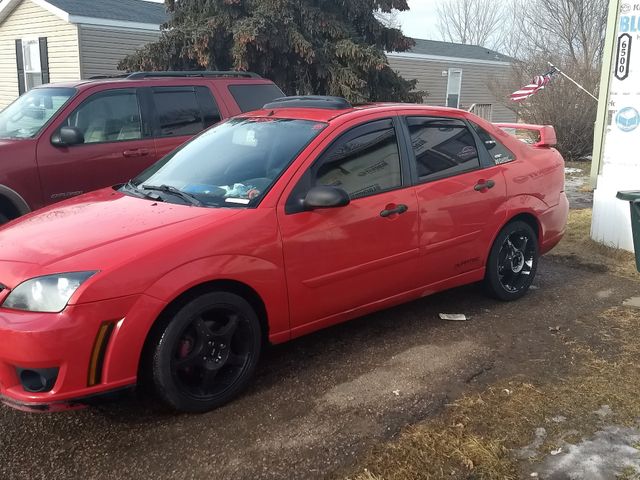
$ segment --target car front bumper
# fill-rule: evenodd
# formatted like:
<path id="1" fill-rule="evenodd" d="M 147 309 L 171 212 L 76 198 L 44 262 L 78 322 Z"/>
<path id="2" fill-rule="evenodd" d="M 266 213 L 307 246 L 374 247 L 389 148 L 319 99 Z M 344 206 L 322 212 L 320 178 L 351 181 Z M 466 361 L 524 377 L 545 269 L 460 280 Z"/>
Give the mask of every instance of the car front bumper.
<path id="1" fill-rule="evenodd" d="M 159 300 L 143 295 L 137 295 L 89 303 L 69 306 L 60 313 L 47 313 L 25 312 L 0 308 L 0 401 L 15 408 L 32 411 L 51 411 L 75 408 L 88 404 L 105 394 L 135 385 L 141 352 L 149 328 L 165 304 Z M 42 371 L 51 372 L 51 384 L 35 392 L 25 380 L 24 371 L 34 375 Z"/>

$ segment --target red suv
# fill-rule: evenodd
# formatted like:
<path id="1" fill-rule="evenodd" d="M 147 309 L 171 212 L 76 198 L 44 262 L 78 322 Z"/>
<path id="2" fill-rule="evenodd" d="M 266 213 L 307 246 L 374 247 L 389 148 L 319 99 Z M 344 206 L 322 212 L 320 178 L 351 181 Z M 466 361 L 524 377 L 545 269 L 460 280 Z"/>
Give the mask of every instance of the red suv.
<path id="1" fill-rule="evenodd" d="M 57 201 L 106 186 L 124 182 L 136 175 L 195 134 L 225 118 L 262 107 L 266 103 L 283 95 L 282 91 L 270 81 L 248 72 L 138 72 L 119 78 L 104 78 L 65 84 L 48 85 L 31 90 L 0 113 L 0 157 L 3 161 L 0 167 L 0 223 Z"/>
<path id="2" fill-rule="evenodd" d="M 535 278 L 539 255 L 551 250 L 563 237 L 569 206 L 564 190 L 564 160 L 552 147 L 555 135 L 551 127 L 523 126 L 540 132 L 540 142 L 531 146 L 470 113 L 452 109 L 410 105 L 372 105 L 354 108 L 342 99 L 293 97 L 267 104 L 263 110 L 235 117 L 199 135 L 126 184 L 73 198 L 18 219 L 0 230 L 0 393 L 5 402 L 23 409 L 56 409 L 90 402 L 96 396 L 148 380 L 162 400 L 179 411 L 206 411 L 231 399 L 249 383 L 265 340 L 276 344 L 355 317 L 467 283 L 483 281 L 491 295 L 506 301 L 523 297 Z"/>

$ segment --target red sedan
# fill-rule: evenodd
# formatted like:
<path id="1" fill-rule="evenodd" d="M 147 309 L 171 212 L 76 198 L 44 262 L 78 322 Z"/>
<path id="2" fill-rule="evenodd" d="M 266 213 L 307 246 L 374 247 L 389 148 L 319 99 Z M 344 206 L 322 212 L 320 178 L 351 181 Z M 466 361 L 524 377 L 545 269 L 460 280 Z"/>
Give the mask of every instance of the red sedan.
<path id="1" fill-rule="evenodd" d="M 540 142 L 530 146 L 480 118 L 459 110 L 411 105 L 373 105 L 354 108 L 342 99 L 323 97 L 292 97 L 269 104 L 262 110 L 228 120 L 198 136 L 126 184 L 86 194 L 20 218 L 0 230 L 0 393 L 5 404 L 29 410 L 55 410 L 86 404 L 103 395 L 148 381 L 161 400 L 179 411 L 205 412 L 230 400 L 249 384 L 265 342 L 278 343 L 381 309 L 465 284 L 483 281 L 491 295 L 506 301 L 524 296 L 534 280 L 539 256 L 554 247 L 564 234 L 569 207 L 564 190 L 564 160 L 554 148 L 553 128 L 528 126 L 540 132 Z"/>

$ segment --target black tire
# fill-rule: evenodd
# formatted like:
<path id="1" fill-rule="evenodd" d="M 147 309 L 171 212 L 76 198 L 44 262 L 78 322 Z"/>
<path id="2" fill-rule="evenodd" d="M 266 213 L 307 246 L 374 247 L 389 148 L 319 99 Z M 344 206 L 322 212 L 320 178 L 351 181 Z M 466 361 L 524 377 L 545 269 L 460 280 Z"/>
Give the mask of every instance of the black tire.
<path id="1" fill-rule="evenodd" d="M 171 408 L 183 412 L 200 413 L 212 410 L 230 401 L 249 385 L 260 356 L 262 343 L 261 326 L 256 314 L 248 302 L 236 294 L 225 292 L 212 292 L 200 295 L 184 305 L 170 318 L 165 321 L 149 351 L 151 368 L 151 380 L 157 396 Z"/>
<path id="2" fill-rule="evenodd" d="M 487 264 L 484 283 L 487 291 L 491 296 L 504 301 L 511 301 L 519 299 L 526 294 L 533 282 L 537 271 L 539 256 L 538 238 L 531 226 L 524 221 L 514 221 L 505 226 L 498 235 L 491 249 Z"/>

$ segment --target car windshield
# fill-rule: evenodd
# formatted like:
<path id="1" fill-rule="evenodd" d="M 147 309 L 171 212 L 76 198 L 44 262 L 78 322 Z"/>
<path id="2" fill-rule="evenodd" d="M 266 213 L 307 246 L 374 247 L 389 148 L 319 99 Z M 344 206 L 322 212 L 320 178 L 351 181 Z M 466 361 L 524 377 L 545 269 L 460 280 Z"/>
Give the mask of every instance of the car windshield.
<path id="1" fill-rule="evenodd" d="M 273 184 L 303 149 L 326 127 L 325 123 L 297 119 L 253 118 L 232 119 L 204 132 L 193 140 L 166 156 L 122 188 L 121 192 L 166 201 L 213 207 L 225 206 L 232 207 L 243 207 L 256 205 Z"/>
<path id="2" fill-rule="evenodd" d="M 75 94 L 76 90 L 72 88 L 38 88 L 30 91 L 20 97 L 0 113 L 0 138 L 9 138 L 14 139 L 34 137 L 63 105 Z"/>

